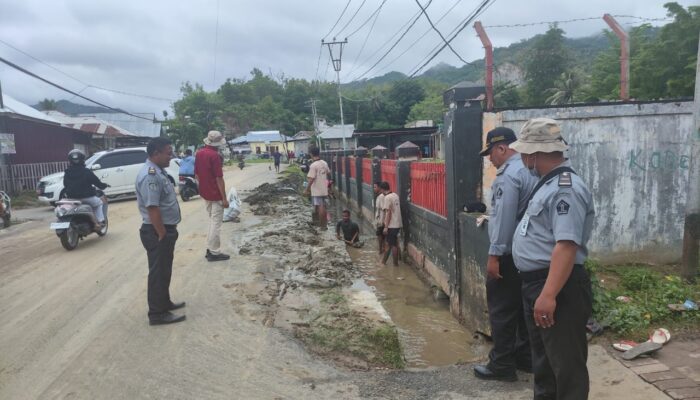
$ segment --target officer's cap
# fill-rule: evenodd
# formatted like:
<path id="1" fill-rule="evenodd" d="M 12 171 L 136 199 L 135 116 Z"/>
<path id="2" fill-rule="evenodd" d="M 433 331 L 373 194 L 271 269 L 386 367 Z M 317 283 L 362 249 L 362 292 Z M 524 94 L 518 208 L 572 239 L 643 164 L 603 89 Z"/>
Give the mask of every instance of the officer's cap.
<path id="1" fill-rule="evenodd" d="M 495 145 L 501 142 L 510 143 L 515 142 L 517 138 L 513 130 L 509 128 L 505 127 L 497 127 L 487 133 L 486 143 L 485 146 L 480 153 L 481 156 L 487 156 Z"/>
<path id="2" fill-rule="evenodd" d="M 561 133 L 560 125 L 554 119 L 546 118 L 535 118 L 527 121 L 522 127 L 518 140 L 510 144 L 510 148 L 520 153 L 527 154 L 532 154 L 538 152 L 548 153 L 557 152 L 563 152 L 568 149 L 568 145 Z"/>

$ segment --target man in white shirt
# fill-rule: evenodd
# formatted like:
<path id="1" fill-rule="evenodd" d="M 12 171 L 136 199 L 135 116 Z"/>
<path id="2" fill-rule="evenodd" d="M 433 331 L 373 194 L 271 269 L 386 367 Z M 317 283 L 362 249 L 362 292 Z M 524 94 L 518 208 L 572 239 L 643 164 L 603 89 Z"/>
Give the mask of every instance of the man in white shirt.
<path id="1" fill-rule="evenodd" d="M 384 213 L 383 206 L 384 194 L 380 186 L 381 182 L 374 182 L 373 189 L 376 196 L 375 199 L 374 210 L 376 233 L 377 238 L 378 242 L 378 248 L 379 254 L 384 254 L 385 247 L 384 228 Z"/>
<path id="2" fill-rule="evenodd" d="M 402 227 L 402 221 L 400 205 L 400 200 L 397 194 L 391 191 L 388 182 L 381 182 L 380 186 L 385 196 L 383 200 L 383 208 L 385 212 L 384 221 L 384 233 L 386 236 L 386 241 L 388 245 L 388 249 L 385 254 L 382 261 L 385 265 L 391 253 L 394 266 L 398 266 L 399 252 L 398 236 Z"/>
<path id="3" fill-rule="evenodd" d="M 326 162 L 320 159 L 320 150 L 315 147 L 309 150 L 314 161 L 309 168 L 309 171 L 307 175 L 308 183 L 305 193 L 311 195 L 312 204 L 318 217 L 319 225 L 322 230 L 327 230 L 326 207 L 326 199 L 328 195 L 328 174 L 330 170 Z"/>

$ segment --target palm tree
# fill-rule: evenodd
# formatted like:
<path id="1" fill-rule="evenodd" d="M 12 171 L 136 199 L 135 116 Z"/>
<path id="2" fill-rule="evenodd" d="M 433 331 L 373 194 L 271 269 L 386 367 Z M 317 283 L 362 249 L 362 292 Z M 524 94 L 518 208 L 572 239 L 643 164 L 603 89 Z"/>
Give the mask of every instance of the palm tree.
<path id="1" fill-rule="evenodd" d="M 581 85 L 579 77 L 577 73 L 573 71 L 564 72 L 556 82 L 555 87 L 547 90 L 545 92 L 548 96 L 545 103 L 552 105 L 558 105 L 572 103 L 577 92 Z"/>

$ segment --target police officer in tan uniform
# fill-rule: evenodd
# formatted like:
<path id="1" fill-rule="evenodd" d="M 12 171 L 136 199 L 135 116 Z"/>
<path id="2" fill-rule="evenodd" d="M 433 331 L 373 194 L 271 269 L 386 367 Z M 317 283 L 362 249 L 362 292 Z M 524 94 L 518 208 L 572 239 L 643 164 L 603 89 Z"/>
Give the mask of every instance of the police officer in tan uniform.
<path id="1" fill-rule="evenodd" d="M 583 180 L 577 175 L 564 155 L 568 147 L 557 121 L 546 118 L 536 118 L 525 122 L 518 140 L 509 146 L 521 154 L 523 163 L 532 173 L 540 178 L 531 195 L 527 209 L 514 234 L 512 251 L 515 263 L 523 282 L 522 291 L 525 313 L 532 349 L 535 399 L 579 400 L 587 399 L 589 391 L 589 377 L 586 365 L 587 357 L 586 323 L 592 311 L 592 293 L 590 279 L 583 266 L 588 253 L 586 245 L 591 234 L 594 212 L 592 196 Z"/>

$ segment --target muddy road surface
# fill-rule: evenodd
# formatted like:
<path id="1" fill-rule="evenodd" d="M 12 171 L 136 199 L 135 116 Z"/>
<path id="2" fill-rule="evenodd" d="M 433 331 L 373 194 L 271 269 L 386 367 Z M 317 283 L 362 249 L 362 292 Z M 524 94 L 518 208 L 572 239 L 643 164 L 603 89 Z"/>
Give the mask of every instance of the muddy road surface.
<path id="1" fill-rule="evenodd" d="M 46 219 L 28 222 L 0 231 L 0 399 L 435 399 L 527 399 L 532 397 L 530 374 L 511 384 L 475 381 L 469 365 L 456 365 L 438 368 L 399 370 L 353 370 L 309 352 L 299 340 L 284 329 L 284 323 L 293 318 L 277 314 L 270 320 L 271 301 L 261 305 L 267 287 L 277 287 L 275 278 L 287 284 L 297 276 L 275 276 L 279 257 L 272 254 L 277 242 L 265 243 L 250 234 L 257 230 L 274 231 L 283 216 L 263 210 L 256 216 L 252 207 L 245 203 L 240 223 L 224 223 L 222 231 L 223 248 L 233 257 L 227 262 L 207 263 L 204 258 L 207 223 L 203 201 L 197 198 L 181 205 L 183 220 L 178 228 L 180 235 L 175 252 L 171 293 L 174 301 L 186 301 L 186 321 L 172 326 L 148 326 L 146 298 L 147 260 L 137 233 L 141 222 L 134 199 L 110 204 L 110 231 L 104 239 L 91 235 L 72 252 L 64 251 Z M 623 377 L 623 382 L 609 380 L 620 375 L 615 361 L 593 371 L 596 398 L 619 398 L 620 393 L 652 394 L 633 377 Z M 229 169 L 225 175 L 228 186 L 235 186 L 241 195 L 265 182 L 275 182 L 279 176 L 262 164 L 252 164 L 243 170 Z M 297 269 L 320 271 L 315 277 L 336 279 L 322 265 L 302 264 Z M 291 238 L 313 245 L 313 238 Z M 293 304 L 294 296 L 288 294 L 283 300 Z M 324 279 L 316 279 L 311 286 L 323 285 Z M 310 282 L 300 281 L 300 288 Z"/>

